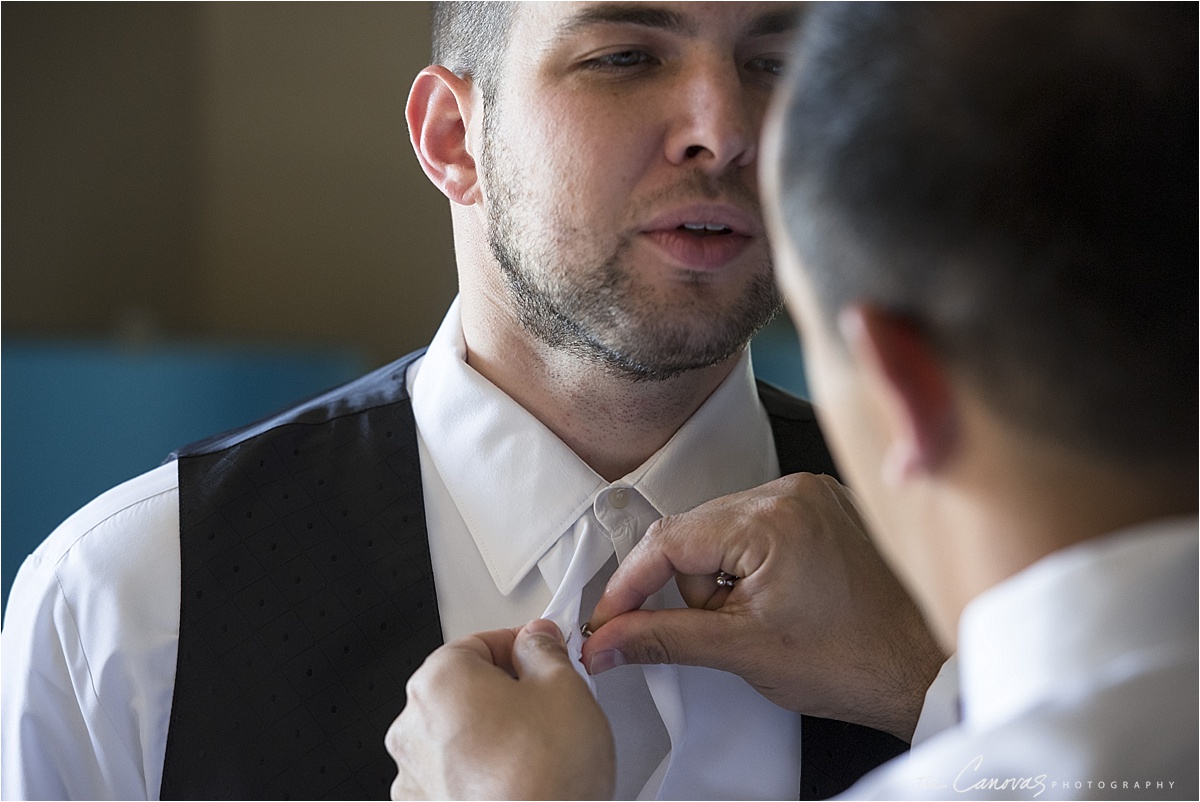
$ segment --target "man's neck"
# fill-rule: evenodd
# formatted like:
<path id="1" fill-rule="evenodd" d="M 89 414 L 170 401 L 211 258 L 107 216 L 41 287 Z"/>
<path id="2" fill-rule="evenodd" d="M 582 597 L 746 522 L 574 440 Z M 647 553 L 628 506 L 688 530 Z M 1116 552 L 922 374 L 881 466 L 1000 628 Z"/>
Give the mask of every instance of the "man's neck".
<path id="1" fill-rule="evenodd" d="M 659 450 L 704 402 L 737 365 L 738 355 L 712 367 L 688 372 L 668 380 L 636 380 L 598 362 L 545 345 L 522 328 L 510 311 L 491 301 L 463 297 L 463 326 L 469 365 L 531 413 L 604 479 L 612 482 L 637 468 Z"/>
<path id="2" fill-rule="evenodd" d="M 936 513 L 927 521 L 930 531 L 943 533 L 922 545 L 929 550 L 929 561 L 939 563 L 924 580 L 936 596 L 934 618 L 943 638 L 956 638 L 958 622 L 966 605 L 975 597 L 1057 551 L 1122 530 L 1165 518 L 1197 514 L 1196 476 L 1167 473 L 1155 476 L 1085 454 L 1072 453 L 1033 438 L 1021 437 L 1009 431 L 1006 437 L 994 437 L 971 466 L 965 466 L 932 506 Z"/>

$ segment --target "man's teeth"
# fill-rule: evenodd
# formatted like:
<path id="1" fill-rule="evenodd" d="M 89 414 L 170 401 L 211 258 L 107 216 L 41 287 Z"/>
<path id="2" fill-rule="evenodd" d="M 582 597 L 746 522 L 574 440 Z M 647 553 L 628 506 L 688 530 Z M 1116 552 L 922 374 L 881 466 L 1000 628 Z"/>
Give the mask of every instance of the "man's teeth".
<path id="1" fill-rule="evenodd" d="M 687 230 L 699 232 L 703 231 L 716 233 L 723 232 L 729 232 L 732 230 L 724 224 L 708 223 L 684 223 L 681 227 Z"/>

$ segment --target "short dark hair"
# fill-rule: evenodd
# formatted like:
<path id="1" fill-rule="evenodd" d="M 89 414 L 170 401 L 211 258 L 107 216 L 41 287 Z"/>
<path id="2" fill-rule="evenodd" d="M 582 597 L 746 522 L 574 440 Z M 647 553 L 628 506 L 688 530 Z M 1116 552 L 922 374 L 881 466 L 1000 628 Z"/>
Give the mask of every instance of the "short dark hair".
<path id="1" fill-rule="evenodd" d="M 432 13 L 432 63 L 443 66 L 460 76 L 470 75 L 477 83 L 486 99 L 494 97 L 513 9 L 513 2 L 465 2 L 434 2 Z"/>
<path id="2" fill-rule="evenodd" d="M 803 260 L 828 323 L 848 303 L 872 303 L 909 319 L 1000 414 L 1028 431 L 1133 467 L 1195 470 L 1197 451 L 1197 6 L 1193 4 L 850 4 L 816 5 L 797 46 L 780 148 L 780 199 L 793 247 Z"/>

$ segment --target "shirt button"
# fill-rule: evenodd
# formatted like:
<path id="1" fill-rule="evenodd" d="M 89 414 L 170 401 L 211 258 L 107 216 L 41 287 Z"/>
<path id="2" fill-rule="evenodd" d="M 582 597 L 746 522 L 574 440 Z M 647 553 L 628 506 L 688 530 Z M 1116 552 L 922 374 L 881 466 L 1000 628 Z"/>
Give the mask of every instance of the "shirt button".
<path id="1" fill-rule="evenodd" d="M 617 509 L 622 509 L 626 507 L 628 503 L 628 492 L 623 488 L 616 488 L 609 494 L 609 502 L 611 506 Z"/>

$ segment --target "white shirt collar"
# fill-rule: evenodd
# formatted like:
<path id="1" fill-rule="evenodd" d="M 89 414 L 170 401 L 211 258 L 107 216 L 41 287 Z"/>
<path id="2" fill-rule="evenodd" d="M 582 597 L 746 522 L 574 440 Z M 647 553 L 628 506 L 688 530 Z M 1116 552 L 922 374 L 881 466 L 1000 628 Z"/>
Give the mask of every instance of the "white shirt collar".
<path id="1" fill-rule="evenodd" d="M 1141 525 L 1057 551 L 970 601 L 960 620 L 958 657 L 965 725 L 976 729 L 992 727 L 1050 699 L 1078 693 L 1082 683 L 1102 681 L 1104 672 L 1121 672 L 1132 655 L 1174 648 L 1197 639 L 1197 518 L 1193 516 Z"/>
<path id="2" fill-rule="evenodd" d="M 609 485 L 539 421 L 466 363 L 459 303 L 456 299 L 432 341 L 411 382 L 414 418 L 431 458 L 477 546 L 500 593 L 508 595 L 554 543 L 590 508 L 597 494 Z M 707 500 L 761 484 L 778 476 L 778 463 L 769 420 L 758 399 L 748 350 L 728 377 L 662 449 L 632 473 L 612 484 L 633 486 L 663 515 L 681 513 Z"/>

